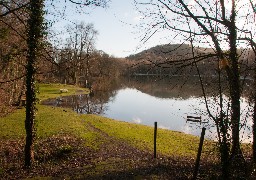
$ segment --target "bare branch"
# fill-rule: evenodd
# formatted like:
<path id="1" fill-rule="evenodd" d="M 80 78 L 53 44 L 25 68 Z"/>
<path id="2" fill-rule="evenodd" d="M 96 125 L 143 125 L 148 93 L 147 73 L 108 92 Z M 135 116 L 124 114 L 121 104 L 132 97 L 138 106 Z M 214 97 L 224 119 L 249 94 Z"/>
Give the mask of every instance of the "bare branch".
<path id="1" fill-rule="evenodd" d="M 16 8 L 12 9 L 9 9 L 11 8 L 7 6 L 4 2 L 0 2 L 0 5 L 4 6 L 7 10 L 8 8 L 8 11 L 2 14 L 0 14 L 0 17 L 2 17 L 6 16 L 11 13 L 15 13 L 14 12 L 19 10 L 28 6 L 29 3 L 24 4 Z"/>
<path id="2" fill-rule="evenodd" d="M 223 58 L 223 53 L 221 49 L 218 41 L 215 35 L 214 36 L 214 32 L 212 32 L 208 29 L 207 28 L 195 15 L 191 12 L 187 6 L 183 1 L 184 0 L 178 0 L 179 2 L 185 9 L 191 18 L 194 19 L 195 22 L 210 36 L 216 48 L 216 50 L 218 54 L 219 57 L 222 58 Z"/>
<path id="3" fill-rule="evenodd" d="M 249 0 L 251 5 L 254 12 L 255 14 L 256 12 L 256 4 L 253 4 L 252 0 Z"/>
<path id="4" fill-rule="evenodd" d="M 79 5 L 88 6 L 93 5 L 97 6 L 106 7 L 107 1 L 108 0 L 95 0 L 97 1 L 93 0 L 87 0 L 84 2 L 72 0 L 67 0 L 70 1 L 72 3 Z"/>
<path id="5" fill-rule="evenodd" d="M 8 83 L 16 81 L 25 77 L 27 75 L 25 74 L 24 74 L 20 76 L 9 80 L 4 81 L 0 81 L 0 84 Z"/>

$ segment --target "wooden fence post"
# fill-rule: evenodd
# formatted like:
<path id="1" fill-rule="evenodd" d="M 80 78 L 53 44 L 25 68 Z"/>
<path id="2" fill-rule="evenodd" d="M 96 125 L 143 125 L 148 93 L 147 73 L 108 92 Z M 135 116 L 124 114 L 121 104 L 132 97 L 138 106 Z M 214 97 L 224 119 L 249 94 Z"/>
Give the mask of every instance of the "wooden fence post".
<path id="1" fill-rule="evenodd" d="M 154 125 L 154 158 L 156 158 L 156 146 L 157 132 L 157 122 L 155 122 Z"/>
<path id="2" fill-rule="evenodd" d="M 193 180 L 196 180 L 198 172 L 200 160 L 202 150 L 204 138 L 206 128 L 204 127 L 203 126 L 200 139 L 200 143 L 199 145 L 197 157 L 194 171 L 193 176 Z"/>

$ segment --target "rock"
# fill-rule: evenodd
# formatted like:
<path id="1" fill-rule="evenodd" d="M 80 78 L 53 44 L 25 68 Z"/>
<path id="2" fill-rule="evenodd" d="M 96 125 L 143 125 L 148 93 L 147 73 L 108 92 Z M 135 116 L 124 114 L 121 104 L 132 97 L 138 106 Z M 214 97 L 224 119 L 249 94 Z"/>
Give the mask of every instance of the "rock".
<path id="1" fill-rule="evenodd" d="M 68 89 L 60 89 L 60 93 L 67 93 L 68 91 Z"/>

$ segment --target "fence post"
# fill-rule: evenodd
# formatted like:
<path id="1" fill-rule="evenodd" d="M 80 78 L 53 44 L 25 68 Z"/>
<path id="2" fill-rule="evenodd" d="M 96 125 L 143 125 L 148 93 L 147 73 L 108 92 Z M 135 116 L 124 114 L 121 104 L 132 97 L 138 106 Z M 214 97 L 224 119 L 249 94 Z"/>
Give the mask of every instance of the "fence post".
<path id="1" fill-rule="evenodd" d="M 200 139 L 200 143 L 199 145 L 197 157 L 194 171 L 193 176 L 193 180 L 196 180 L 198 172 L 200 160 L 202 150 L 204 138 L 206 128 L 204 127 L 203 126 Z"/>
<path id="2" fill-rule="evenodd" d="M 155 122 L 154 125 L 154 158 L 156 158 L 156 146 L 157 132 L 157 122 Z"/>

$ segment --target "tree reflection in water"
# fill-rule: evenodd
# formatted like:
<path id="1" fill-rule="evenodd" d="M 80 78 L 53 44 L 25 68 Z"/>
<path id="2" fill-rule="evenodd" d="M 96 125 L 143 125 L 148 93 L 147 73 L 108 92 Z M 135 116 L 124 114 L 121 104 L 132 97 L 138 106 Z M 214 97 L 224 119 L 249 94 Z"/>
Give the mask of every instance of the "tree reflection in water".
<path id="1" fill-rule="evenodd" d="M 104 115 L 104 113 L 107 109 L 107 103 L 112 99 L 108 96 L 114 95 L 112 91 L 111 93 L 105 92 L 96 92 L 98 91 L 88 94 L 81 94 L 70 96 L 61 96 L 55 99 L 49 99 L 41 103 L 47 105 L 49 105 L 59 107 L 69 108 L 80 114 L 93 114 Z"/>
<path id="2" fill-rule="evenodd" d="M 44 101 L 43 104 L 61 107 L 71 108 L 78 113 L 85 114 L 94 114 L 103 115 L 110 118 L 131 122 L 139 123 L 147 125 L 152 125 L 154 121 L 158 121 L 162 128 L 180 131 L 191 134 L 200 135 L 201 129 L 200 130 L 201 125 L 186 123 L 186 116 L 189 115 L 202 116 L 203 120 L 209 121 L 202 96 L 198 79 L 195 77 L 186 78 L 182 77 L 165 78 L 141 77 L 132 77 L 134 78 L 121 79 L 116 82 L 111 82 L 112 85 L 100 91 L 94 90 L 93 94 L 62 97 L 55 99 Z M 218 94 L 217 89 L 214 83 L 214 78 L 210 81 L 205 80 L 205 87 L 207 91 L 209 104 L 212 111 L 218 111 L 216 104 L 218 101 Z M 243 136 L 250 141 L 251 127 L 251 120 L 248 114 L 242 114 L 242 126 Z M 251 91 L 250 81 L 244 82 L 248 84 L 244 90 L 243 98 L 241 98 L 242 105 L 245 112 L 250 112 L 249 108 L 249 95 Z M 215 126 L 211 120 L 208 124 L 203 124 L 207 127 L 207 133 L 213 131 L 212 135 L 215 136 Z M 225 100 L 228 101 L 228 97 L 225 96 Z"/>

